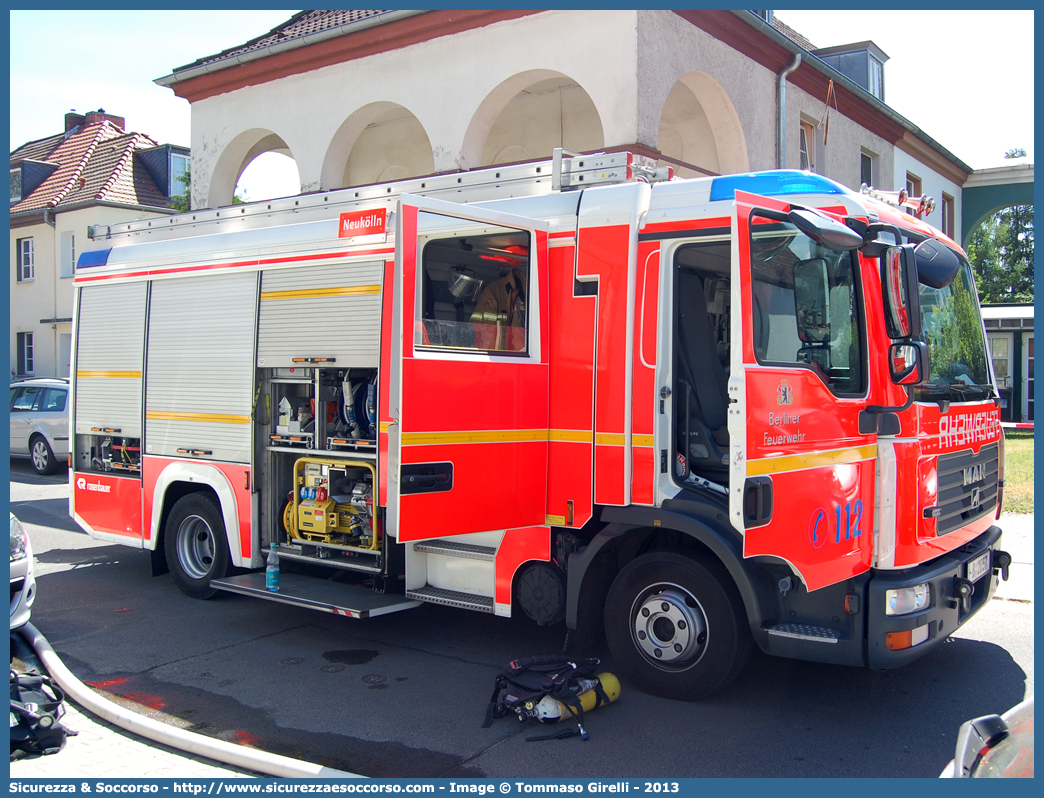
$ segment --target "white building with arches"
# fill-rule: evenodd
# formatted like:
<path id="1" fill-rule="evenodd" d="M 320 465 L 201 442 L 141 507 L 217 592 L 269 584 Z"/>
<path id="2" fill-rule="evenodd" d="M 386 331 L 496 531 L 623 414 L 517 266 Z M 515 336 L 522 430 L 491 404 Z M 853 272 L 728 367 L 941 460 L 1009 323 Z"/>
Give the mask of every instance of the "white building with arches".
<path id="1" fill-rule="evenodd" d="M 931 183 L 961 186 L 971 169 L 883 103 L 883 52 L 869 41 L 815 55 L 811 44 L 765 11 L 435 11 L 304 11 L 261 38 L 178 69 L 157 81 L 191 102 L 194 208 L 231 205 L 237 181 L 251 161 L 264 152 L 279 152 L 295 159 L 302 194 L 547 157 L 556 146 L 577 152 L 626 149 L 688 177 L 779 168 L 808 168 L 855 188 L 865 181 L 887 191 L 912 165 Z"/>

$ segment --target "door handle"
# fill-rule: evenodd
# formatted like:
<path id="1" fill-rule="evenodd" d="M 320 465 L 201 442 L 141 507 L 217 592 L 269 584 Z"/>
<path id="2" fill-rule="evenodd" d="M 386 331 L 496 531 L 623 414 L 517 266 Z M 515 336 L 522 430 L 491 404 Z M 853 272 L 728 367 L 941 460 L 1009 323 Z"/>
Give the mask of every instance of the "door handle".
<path id="1" fill-rule="evenodd" d="M 773 485 L 771 477 L 767 476 L 749 477 L 744 483 L 743 498 L 743 515 L 745 528 L 750 528 L 767 525 L 771 520 L 773 512 Z"/>

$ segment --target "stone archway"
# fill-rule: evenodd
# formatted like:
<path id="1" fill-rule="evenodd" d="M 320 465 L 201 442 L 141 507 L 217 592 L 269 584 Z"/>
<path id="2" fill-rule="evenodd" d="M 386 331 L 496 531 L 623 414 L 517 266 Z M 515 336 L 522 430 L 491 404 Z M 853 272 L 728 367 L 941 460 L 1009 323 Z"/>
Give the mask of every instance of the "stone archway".
<path id="1" fill-rule="evenodd" d="M 476 110 L 465 134 L 458 165 L 464 169 L 550 157 L 555 146 L 579 152 L 597 150 L 605 146 L 602 123 L 594 103 L 588 93 L 575 80 L 557 71 L 538 69 L 516 74 L 502 82 L 489 93 Z"/>
<path id="2" fill-rule="evenodd" d="M 325 190 L 396 180 L 426 175 L 434 172 L 434 156 L 429 138 L 422 124 L 411 112 L 402 106 L 391 102 L 375 102 L 358 109 L 343 122 L 333 137 L 325 155 L 321 175 L 321 188 Z"/>
<path id="3" fill-rule="evenodd" d="M 274 152 L 293 158 L 293 154 L 288 146 L 280 136 L 267 129 L 253 128 L 240 133 L 225 146 L 217 160 L 208 181 L 206 175 L 193 174 L 193 183 L 194 207 L 205 207 L 214 208 L 232 205 L 236 186 L 242 173 L 252 161 L 260 155 L 267 152 Z M 198 202 L 201 197 L 204 201 Z"/>
<path id="4" fill-rule="evenodd" d="M 1031 166 L 1027 174 L 1025 169 L 1021 170 L 1024 174 L 1012 175 L 998 175 L 994 181 L 978 180 L 979 174 L 973 173 L 962 190 L 961 227 L 961 245 L 966 251 L 974 229 L 992 215 L 1006 208 L 1018 205 L 1034 205 L 1033 171 Z M 1001 173 L 1001 169 L 987 171 Z"/>
<path id="5" fill-rule="evenodd" d="M 673 165 L 677 174 L 683 177 L 698 177 L 708 174 L 729 174 L 749 171 L 749 162 L 744 133 L 737 113 L 724 88 L 709 74 L 694 71 L 680 77 L 670 91 L 662 109 L 657 142 L 657 147 L 669 165 Z"/>

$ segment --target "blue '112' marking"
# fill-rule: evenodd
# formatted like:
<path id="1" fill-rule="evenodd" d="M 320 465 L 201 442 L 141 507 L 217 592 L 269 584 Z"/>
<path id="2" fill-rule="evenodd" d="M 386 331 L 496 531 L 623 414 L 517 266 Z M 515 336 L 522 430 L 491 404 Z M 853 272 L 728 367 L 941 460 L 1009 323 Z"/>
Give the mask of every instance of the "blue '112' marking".
<path id="1" fill-rule="evenodd" d="M 862 500 L 857 500 L 854 504 L 851 502 L 846 503 L 844 509 L 845 513 L 844 524 L 845 534 L 844 539 L 849 540 L 861 536 L 861 518 L 863 511 L 863 504 Z M 842 520 L 842 508 L 838 505 L 835 509 L 837 523 L 835 533 L 835 541 L 839 544 L 841 540 Z"/>

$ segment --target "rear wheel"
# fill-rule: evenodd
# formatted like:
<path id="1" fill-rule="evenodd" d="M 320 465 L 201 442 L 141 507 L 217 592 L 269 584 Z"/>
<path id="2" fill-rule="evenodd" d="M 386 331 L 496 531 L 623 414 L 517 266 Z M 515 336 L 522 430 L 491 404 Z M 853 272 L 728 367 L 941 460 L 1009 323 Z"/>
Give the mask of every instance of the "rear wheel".
<path id="1" fill-rule="evenodd" d="M 41 435 L 34 435 L 30 442 L 30 452 L 32 464 L 34 469 L 38 474 L 45 475 L 53 474 L 57 469 L 58 465 L 56 459 L 50 446 L 46 439 Z"/>
<path id="2" fill-rule="evenodd" d="M 217 501 L 207 494 L 195 493 L 183 497 L 174 505 L 167 519 L 164 534 L 164 544 L 167 562 L 180 589 L 189 596 L 202 599 L 212 598 L 220 592 L 210 586 L 210 580 L 226 577 L 231 571 L 231 559 L 229 554 L 224 523 Z"/>
<path id="3" fill-rule="evenodd" d="M 686 700 L 699 700 L 724 687 L 743 669 L 751 649 L 752 639 L 739 594 L 724 568 L 715 562 L 694 559 L 680 552 L 656 551 L 637 558 L 622 569 L 611 586 L 605 608 L 606 636 L 614 658 L 641 689 L 658 696 Z"/>

